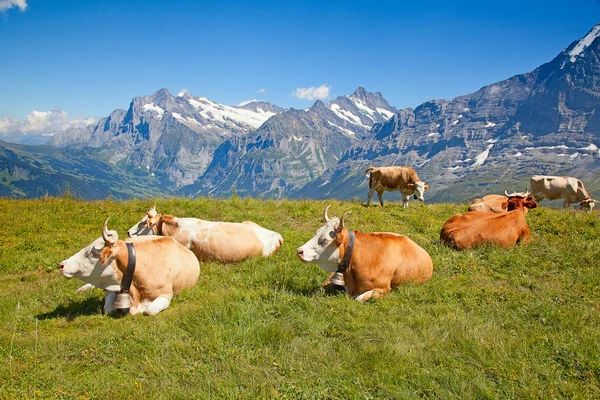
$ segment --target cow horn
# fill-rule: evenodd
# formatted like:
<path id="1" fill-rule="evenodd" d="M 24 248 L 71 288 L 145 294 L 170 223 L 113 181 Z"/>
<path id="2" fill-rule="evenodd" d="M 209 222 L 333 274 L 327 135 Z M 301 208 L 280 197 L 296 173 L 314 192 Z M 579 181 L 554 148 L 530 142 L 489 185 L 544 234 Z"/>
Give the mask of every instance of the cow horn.
<path id="1" fill-rule="evenodd" d="M 346 216 L 347 215 L 352 213 L 350 212 L 345 212 L 340 219 L 339 225 L 338 226 L 338 230 L 342 230 L 344 227 L 344 220 Z"/>
<path id="2" fill-rule="evenodd" d="M 510 196 L 507 191 L 507 188 L 505 188 L 505 196 L 510 197 Z"/>
<path id="3" fill-rule="evenodd" d="M 524 198 L 528 197 L 530 194 L 530 192 L 528 188 L 527 187 L 524 195 Z"/>
<path id="4" fill-rule="evenodd" d="M 324 212 L 324 218 L 326 223 L 330 222 L 329 221 L 328 212 L 328 210 L 330 206 L 329 204 L 325 209 Z"/>
<path id="5" fill-rule="evenodd" d="M 108 247 L 112 247 L 113 246 L 117 243 L 118 239 L 118 233 L 115 231 L 109 231 L 107 227 L 108 223 L 109 218 L 107 218 L 104 224 L 102 233 L 102 237 L 105 243 Z"/>

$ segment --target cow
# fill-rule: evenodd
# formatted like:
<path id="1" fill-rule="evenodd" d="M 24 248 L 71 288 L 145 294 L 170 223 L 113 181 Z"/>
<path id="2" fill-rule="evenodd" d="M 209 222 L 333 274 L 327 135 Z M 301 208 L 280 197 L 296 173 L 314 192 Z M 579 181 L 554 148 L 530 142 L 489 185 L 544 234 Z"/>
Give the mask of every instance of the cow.
<path id="1" fill-rule="evenodd" d="M 115 299 L 121 288 L 121 281 L 128 265 L 128 251 L 126 243 L 133 244 L 136 256 L 135 268 L 130 290 L 132 305 L 128 313 L 132 315 L 142 313 L 152 316 L 167 308 L 174 294 L 194 286 L 199 276 L 199 262 L 193 253 L 172 238 L 151 236 L 130 238 L 125 241 L 119 239 L 116 231 L 107 229 L 108 218 L 102 230 L 102 236 L 74 255 L 59 264 L 58 269 L 63 276 L 69 279 L 75 277 L 89 284 L 107 290 L 103 309 L 105 313 L 109 314 L 115 311 Z"/>
<path id="2" fill-rule="evenodd" d="M 568 208 L 571 203 L 581 202 L 579 207 L 591 211 L 593 207 L 592 202 L 586 201 L 591 198 L 583 184 L 579 179 L 571 177 L 547 176 L 536 175 L 530 178 L 530 189 L 531 193 L 535 198 L 536 202 L 540 203 L 545 197 L 549 200 L 564 199 L 563 207 Z"/>
<path id="3" fill-rule="evenodd" d="M 505 207 L 510 197 L 517 197 L 526 198 L 530 194 L 529 191 L 521 192 L 514 192 L 510 195 L 505 188 L 505 195 L 499 195 L 493 194 L 484 196 L 484 197 L 473 200 L 469 207 L 468 206 L 468 211 L 489 211 L 497 213 L 506 212 L 506 208 L 503 208 L 503 204 Z"/>
<path id="4" fill-rule="evenodd" d="M 341 263 L 346 263 L 345 268 L 342 272 L 346 293 L 359 302 L 363 302 L 371 298 L 380 298 L 388 294 L 392 288 L 405 283 L 412 282 L 420 284 L 427 282 L 432 276 L 433 264 L 430 256 L 426 251 L 406 236 L 388 232 L 366 233 L 356 230 L 350 231 L 343 225 L 347 212 L 340 218 L 334 217 L 328 218 L 328 205 L 324 212 L 325 225 L 319 229 L 314 237 L 297 249 L 297 255 L 302 262 L 318 264 L 324 271 L 333 272 L 340 268 Z M 353 242 L 350 235 L 354 236 L 353 251 L 349 245 Z"/>
<path id="5" fill-rule="evenodd" d="M 145 216 L 128 231 L 129 237 L 144 235 L 155 235 L 171 237 L 192 251 L 200 261 L 217 261 L 226 263 L 237 262 L 255 256 L 268 256 L 279 250 L 284 240 L 279 233 L 268 230 L 251 221 L 245 221 L 241 223 L 221 222 L 214 222 L 193 218 L 181 218 L 169 215 L 159 215 L 154 207 L 147 211 Z"/>
<path id="6" fill-rule="evenodd" d="M 530 230 L 525 219 L 526 210 L 536 208 L 537 204 L 533 200 L 532 195 L 526 198 L 516 197 L 510 198 L 506 203 L 507 212 L 501 213 L 496 213 L 489 211 L 473 211 L 453 216 L 446 221 L 441 230 L 440 235 L 441 242 L 459 250 L 469 249 L 488 244 L 492 244 L 505 248 L 511 247 L 518 243 L 530 243 Z"/>
<path id="7" fill-rule="evenodd" d="M 368 199 L 366 205 L 368 207 L 374 192 L 376 191 L 382 208 L 384 204 L 382 196 L 384 191 L 389 191 L 400 190 L 403 201 L 403 206 L 405 209 L 412 194 L 416 200 L 424 201 L 424 192 L 428 188 L 428 184 L 420 180 L 416 173 L 411 167 L 405 166 L 376 167 L 371 166 L 365 171 L 365 175 L 369 178 L 369 188 Z"/>

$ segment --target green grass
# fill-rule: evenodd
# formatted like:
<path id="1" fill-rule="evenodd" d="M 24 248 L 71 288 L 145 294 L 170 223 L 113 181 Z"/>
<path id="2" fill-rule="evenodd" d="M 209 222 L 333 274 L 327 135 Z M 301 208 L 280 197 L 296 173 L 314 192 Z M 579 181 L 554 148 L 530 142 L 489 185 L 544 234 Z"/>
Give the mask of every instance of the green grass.
<path id="1" fill-rule="evenodd" d="M 200 199 L 83 202 L 65 197 L 33 200 L 0 200 L 0 394 L 0 398 L 416 398 L 600 398 L 599 215 L 543 208 L 534 210 L 527 216 L 532 232 L 532 244 L 507 250 L 490 247 L 462 253 L 438 245 L 439 230 L 447 218 L 466 209 L 466 205 L 410 203 L 408 210 L 395 203 L 366 209 L 357 202 L 321 201 L 264 201 L 235 197 L 228 200 Z M 142 316 L 117 318 L 101 314 L 103 293 L 96 289 L 80 295 L 73 292 L 83 283 L 62 278 L 55 266 L 100 236 L 103 221 L 110 216 L 110 227 L 123 235 L 156 201 L 158 212 L 216 220 L 238 221 L 249 219 L 281 233 L 285 241 L 281 250 L 273 257 L 253 259 L 237 264 L 202 263 L 199 284 L 175 297 L 169 308 L 155 317 Z M 325 293 L 319 286 L 328 275 L 316 265 L 299 263 L 294 253 L 322 224 L 322 209 L 331 202 L 330 216 L 351 210 L 348 227 L 365 231 L 390 231 L 406 234 L 428 251 L 434 262 L 434 276 L 428 284 L 402 286 L 383 299 L 360 304 L 338 293 Z"/>

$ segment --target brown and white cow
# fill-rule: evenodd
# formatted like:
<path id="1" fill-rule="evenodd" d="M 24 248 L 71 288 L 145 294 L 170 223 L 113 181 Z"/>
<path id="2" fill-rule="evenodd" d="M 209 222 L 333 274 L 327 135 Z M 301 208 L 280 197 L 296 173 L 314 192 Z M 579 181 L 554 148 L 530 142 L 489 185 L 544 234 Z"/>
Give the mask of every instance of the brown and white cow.
<path id="1" fill-rule="evenodd" d="M 403 200 L 403 206 L 405 209 L 412 194 L 416 200 L 424 201 L 424 192 L 428 188 L 428 184 L 420 180 L 416 173 L 411 167 L 405 166 L 375 167 L 371 166 L 365 172 L 366 176 L 369 177 L 369 188 L 368 199 L 366 204 L 367 208 L 370 204 L 373 193 L 377 192 L 380 203 L 383 208 L 384 204 L 382 196 L 384 191 L 392 191 L 399 190 Z"/>
<path id="2" fill-rule="evenodd" d="M 221 222 L 215 222 L 192 218 L 181 218 L 169 215 L 158 214 L 154 206 L 145 216 L 128 231 L 129 237 L 144 235 L 157 235 L 171 237 L 192 251 L 200 261 L 238 262 L 253 256 L 269 256 L 278 250 L 284 241 L 279 233 L 266 229 L 251 221 L 245 221 L 241 223 Z"/>
<path id="3" fill-rule="evenodd" d="M 133 315 L 140 313 L 154 315 L 167 308 L 174 294 L 179 293 L 184 289 L 193 287 L 199 278 L 199 262 L 192 252 L 171 238 L 153 236 L 130 238 L 125 241 L 119 240 L 117 232 L 107 230 L 108 218 L 103 227 L 102 236 L 74 255 L 59 264 L 58 269 L 63 276 L 69 279 L 75 277 L 94 286 L 107 290 L 104 306 L 104 313 L 110 313 L 115 310 L 114 303 L 117 294 L 121 289 L 120 284 L 127 267 L 128 257 L 127 243 L 133 243 L 136 255 L 136 264 L 130 290 L 132 306 L 128 312 Z"/>
<path id="4" fill-rule="evenodd" d="M 468 211 L 489 211 L 497 213 L 505 212 L 508 210 L 505 208 L 510 197 L 518 197 L 525 198 L 529 195 L 529 191 L 521 192 L 514 192 L 510 195 L 505 188 L 505 195 L 499 195 L 493 194 L 484 196 L 484 197 L 473 200 L 469 207 L 468 206 Z"/>
<path id="5" fill-rule="evenodd" d="M 559 199 L 564 199 L 563 208 L 569 207 L 571 203 L 581 202 L 579 207 L 591 211 L 597 201 L 589 201 L 591 197 L 580 180 L 572 177 L 550 176 L 544 176 L 538 175 L 530 178 L 530 189 L 531 193 L 535 198 L 536 202 L 540 203 L 544 199 L 552 200 Z"/>
<path id="6" fill-rule="evenodd" d="M 426 251 L 407 237 L 399 234 L 386 232 L 380 233 L 365 233 L 354 229 L 354 247 L 349 259 L 348 267 L 343 273 L 346 293 L 360 302 L 364 302 L 369 299 L 382 297 L 388 294 L 392 288 L 408 282 L 425 283 L 432 277 L 433 264 L 430 256 Z M 337 270 L 348 250 L 349 238 L 350 233 L 343 223 L 347 212 L 339 219 L 335 217 L 329 218 L 327 213 L 330 206 L 326 206 L 324 214 L 325 225 L 318 230 L 313 238 L 297 249 L 297 255 L 304 263 L 317 263 L 324 271 L 333 272 Z"/>
<path id="7" fill-rule="evenodd" d="M 507 212 L 501 213 L 496 213 L 488 211 L 472 211 L 454 216 L 447 220 L 441 229 L 440 236 L 441 242 L 461 250 L 468 249 L 488 244 L 492 244 L 505 248 L 513 247 L 516 243 L 529 243 L 530 237 L 530 230 L 525 219 L 526 210 L 537 207 L 537 204 L 533 201 L 533 197 L 530 196 L 524 199 L 519 197 L 510 198 L 506 203 Z"/>

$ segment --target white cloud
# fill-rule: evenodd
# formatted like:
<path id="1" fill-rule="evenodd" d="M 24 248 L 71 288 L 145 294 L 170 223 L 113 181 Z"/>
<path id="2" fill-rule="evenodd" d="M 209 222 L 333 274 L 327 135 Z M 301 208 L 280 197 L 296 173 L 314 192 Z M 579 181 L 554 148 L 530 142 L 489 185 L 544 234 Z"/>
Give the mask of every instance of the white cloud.
<path id="1" fill-rule="evenodd" d="M 264 88 L 262 88 L 256 91 L 259 93 L 267 93 L 267 90 Z"/>
<path id="2" fill-rule="evenodd" d="M 177 96 L 180 97 L 184 95 L 189 93 L 189 91 L 185 88 L 183 88 L 178 94 Z"/>
<path id="3" fill-rule="evenodd" d="M 328 98 L 331 86 L 324 84 L 318 87 L 302 88 L 297 88 L 295 92 L 292 92 L 291 96 L 296 97 L 300 99 L 309 100 L 323 99 Z"/>
<path id="4" fill-rule="evenodd" d="M 27 0 L 0 0 L 0 12 L 3 12 L 13 7 L 18 7 L 21 11 L 25 11 L 27 8 Z"/>
<path id="5" fill-rule="evenodd" d="M 35 136 L 52 136 L 57 132 L 71 128 L 80 127 L 96 123 L 95 118 L 77 118 L 69 119 L 66 112 L 60 109 L 54 109 L 49 111 L 33 111 L 22 120 L 17 118 L 7 117 L 0 119 L 0 138 L 5 139 L 10 141 L 17 140 L 21 137 L 28 135 Z"/>

